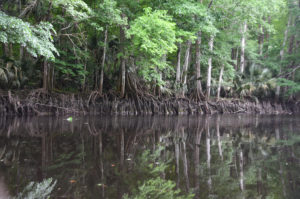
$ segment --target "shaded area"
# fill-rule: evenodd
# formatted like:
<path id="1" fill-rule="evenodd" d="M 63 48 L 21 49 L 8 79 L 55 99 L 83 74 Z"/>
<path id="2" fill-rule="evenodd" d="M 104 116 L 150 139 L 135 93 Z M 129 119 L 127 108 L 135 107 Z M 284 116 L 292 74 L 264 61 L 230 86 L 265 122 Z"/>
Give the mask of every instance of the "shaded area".
<path id="1" fill-rule="evenodd" d="M 165 162 L 167 166 L 160 178 L 174 181 L 181 190 L 194 193 L 196 198 L 298 198 L 300 181 L 299 171 L 300 163 L 299 145 L 300 141 L 300 118 L 296 116 L 223 115 L 216 115 L 204 117 L 94 117 L 74 117 L 72 123 L 60 117 L 0 118 L 0 171 L 5 178 L 5 184 L 11 195 L 18 195 L 30 181 L 40 181 L 51 177 L 58 181 L 52 194 L 54 198 L 121 198 L 126 193 L 131 193 L 140 185 L 151 176 L 142 161 L 143 151 L 148 150 L 155 152 L 159 145 L 163 146 L 158 159 L 152 163 Z"/>

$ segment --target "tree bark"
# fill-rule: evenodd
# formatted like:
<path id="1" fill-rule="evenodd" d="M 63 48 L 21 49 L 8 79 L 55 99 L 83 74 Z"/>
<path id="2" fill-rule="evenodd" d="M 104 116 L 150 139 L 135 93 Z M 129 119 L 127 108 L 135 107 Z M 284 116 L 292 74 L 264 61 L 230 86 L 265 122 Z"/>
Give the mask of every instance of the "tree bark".
<path id="1" fill-rule="evenodd" d="M 48 70 L 49 66 L 48 68 L 48 63 L 46 59 L 45 59 L 43 63 L 43 89 L 47 91 L 49 86 L 48 85 Z"/>
<path id="2" fill-rule="evenodd" d="M 107 43 L 108 31 L 108 27 L 106 26 L 104 34 L 104 44 L 103 51 L 102 60 L 100 72 L 99 90 L 99 94 L 102 95 L 103 91 L 103 85 L 104 71 L 105 63 L 106 55 Z"/>
<path id="3" fill-rule="evenodd" d="M 177 54 L 177 62 L 176 77 L 176 83 L 180 84 L 178 83 L 180 83 L 181 69 L 181 43 L 179 43 Z"/>
<path id="4" fill-rule="evenodd" d="M 223 76 L 224 68 L 224 64 L 222 64 L 219 76 L 219 79 L 217 93 L 217 99 L 218 101 L 220 97 L 220 93 L 223 79 L 222 80 Z"/>
<path id="5" fill-rule="evenodd" d="M 208 100 L 210 98 L 211 88 L 211 80 L 212 64 L 212 56 L 210 56 L 208 60 L 208 66 L 207 77 L 207 81 L 206 96 Z M 211 53 L 213 50 L 214 40 L 214 36 L 211 35 L 210 38 L 209 45 L 209 49 Z"/>
<path id="6" fill-rule="evenodd" d="M 241 34 L 242 32 L 241 47 L 241 51 L 240 66 L 240 72 L 243 73 L 244 73 L 245 65 L 245 52 L 246 40 L 247 26 L 247 22 L 245 21 L 242 27 Z"/>
<path id="7" fill-rule="evenodd" d="M 185 95 L 187 80 L 187 73 L 189 64 L 190 56 L 191 42 L 189 39 L 187 42 L 187 48 L 185 54 L 185 58 L 183 68 L 182 75 L 183 75 L 182 79 L 183 87 L 182 95 L 184 96 Z"/>
<path id="8" fill-rule="evenodd" d="M 203 96 L 202 92 L 201 77 L 201 65 L 200 61 L 201 57 L 201 52 L 200 50 L 202 35 L 201 31 L 198 32 L 198 37 L 196 41 L 196 87 L 197 99 L 202 99 L 199 97 Z"/>

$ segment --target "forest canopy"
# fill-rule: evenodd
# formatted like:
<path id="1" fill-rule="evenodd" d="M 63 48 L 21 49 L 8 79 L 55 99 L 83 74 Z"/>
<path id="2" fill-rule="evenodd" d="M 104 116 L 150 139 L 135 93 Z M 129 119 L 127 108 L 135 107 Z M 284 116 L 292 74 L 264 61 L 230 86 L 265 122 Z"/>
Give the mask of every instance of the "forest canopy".
<path id="1" fill-rule="evenodd" d="M 259 98 L 299 100 L 300 82 L 300 1 L 296 0 L 135 0 L 1 0 L 0 5 L 0 42 L 2 46 L 0 50 L 0 88 L 5 90 L 14 89 L 31 89 L 42 88 L 48 92 L 54 91 L 81 93 L 97 92 L 100 96 L 113 94 L 123 97 L 148 94 L 156 97 L 172 96 L 187 97 L 197 101 L 207 100 L 211 98 L 238 98 L 250 96 Z"/>

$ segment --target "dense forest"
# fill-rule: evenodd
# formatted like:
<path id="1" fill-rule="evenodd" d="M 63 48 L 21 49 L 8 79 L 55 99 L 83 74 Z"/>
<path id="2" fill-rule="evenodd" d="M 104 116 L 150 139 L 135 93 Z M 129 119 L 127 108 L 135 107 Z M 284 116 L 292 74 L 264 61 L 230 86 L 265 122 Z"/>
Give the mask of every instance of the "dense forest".
<path id="1" fill-rule="evenodd" d="M 5 90 L 41 90 L 51 93 L 84 93 L 94 97 L 113 96 L 120 98 L 129 98 L 134 96 L 159 99 L 165 97 L 185 98 L 197 102 L 222 98 L 236 98 L 251 97 L 257 99 L 299 100 L 300 79 L 300 1 L 296 0 L 1 0 L 0 5 L 0 40 L 2 47 L 0 51 L 0 89 Z"/>

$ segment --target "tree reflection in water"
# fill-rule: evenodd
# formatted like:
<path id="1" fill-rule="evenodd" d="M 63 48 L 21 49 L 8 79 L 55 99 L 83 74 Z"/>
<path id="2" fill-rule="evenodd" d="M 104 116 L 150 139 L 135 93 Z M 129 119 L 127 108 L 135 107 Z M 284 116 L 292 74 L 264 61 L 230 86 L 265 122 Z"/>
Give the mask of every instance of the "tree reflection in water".
<path id="1" fill-rule="evenodd" d="M 173 180 L 181 190 L 195 192 L 195 198 L 299 198 L 300 170 L 300 153 L 299 149 L 300 137 L 300 119 L 296 116 L 218 115 L 217 116 L 189 117 L 84 117 L 73 117 L 73 122 L 69 122 L 61 118 L 48 117 L 28 118 L 0 118 L 0 171 L 5 177 L 5 183 L 11 195 L 16 195 L 31 181 L 39 182 L 50 177 L 58 181 L 52 194 L 54 198 L 64 197 L 71 198 L 121 198 L 126 193 L 133 193 L 143 182 L 151 177 L 151 171 L 139 162 L 144 150 L 156 151 L 158 144 L 166 147 L 161 153 L 160 158 L 153 162 L 153 168 L 161 162 L 167 163 L 167 168 L 159 175 L 162 179 Z"/>

